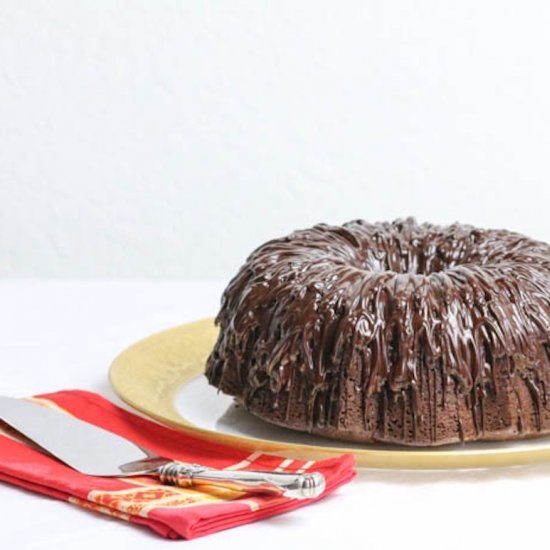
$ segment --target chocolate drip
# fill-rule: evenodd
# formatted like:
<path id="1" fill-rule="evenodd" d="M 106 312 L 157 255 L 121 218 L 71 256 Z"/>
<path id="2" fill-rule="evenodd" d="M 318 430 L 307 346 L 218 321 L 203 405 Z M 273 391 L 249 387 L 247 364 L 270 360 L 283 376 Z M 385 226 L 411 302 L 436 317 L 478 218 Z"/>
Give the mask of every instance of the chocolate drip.
<path id="1" fill-rule="evenodd" d="M 432 444 L 500 436 L 487 422 L 489 408 L 506 397 L 515 408 L 518 383 L 522 384 L 533 405 L 533 431 L 550 430 L 550 413 L 545 417 L 547 376 L 550 370 L 550 246 L 504 230 L 484 230 L 457 224 L 446 227 L 417 223 L 411 218 L 390 223 L 369 224 L 359 219 L 337 227 L 321 224 L 268 242 L 256 249 L 225 289 L 216 322 L 220 327 L 219 338 L 207 362 L 206 374 L 211 384 L 238 398 L 257 415 L 292 427 L 360 440 L 391 440 L 411 444 Z M 515 433 L 526 429 L 526 417 L 520 411 L 517 421 L 504 428 Z M 501 376 L 496 364 L 503 358 L 511 365 L 507 377 Z M 442 428 L 446 417 L 453 417 L 454 433 Z M 526 374 L 544 366 L 545 374 Z M 275 412 L 284 401 L 284 412 Z M 351 420 L 356 409 L 358 423 Z"/>

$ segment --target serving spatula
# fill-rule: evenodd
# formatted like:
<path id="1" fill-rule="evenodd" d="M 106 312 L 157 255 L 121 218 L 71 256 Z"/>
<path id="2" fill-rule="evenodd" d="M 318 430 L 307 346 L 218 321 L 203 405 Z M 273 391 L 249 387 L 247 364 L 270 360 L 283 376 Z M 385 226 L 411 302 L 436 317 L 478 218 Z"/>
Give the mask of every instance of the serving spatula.
<path id="1" fill-rule="evenodd" d="M 123 437 L 84 421 L 47 407 L 22 399 L 0 396 L 0 419 L 38 445 L 41 449 L 79 472 L 93 476 L 119 477 L 143 475 L 157 476 L 161 483 L 183 487 L 219 486 L 249 493 L 269 493 L 296 499 L 314 498 L 324 492 L 325 482 L 323 475 L 317 472 L 307 474 L 240 470 L 219 470 L 196 464 L 176 462 L 141 447 Z"/>

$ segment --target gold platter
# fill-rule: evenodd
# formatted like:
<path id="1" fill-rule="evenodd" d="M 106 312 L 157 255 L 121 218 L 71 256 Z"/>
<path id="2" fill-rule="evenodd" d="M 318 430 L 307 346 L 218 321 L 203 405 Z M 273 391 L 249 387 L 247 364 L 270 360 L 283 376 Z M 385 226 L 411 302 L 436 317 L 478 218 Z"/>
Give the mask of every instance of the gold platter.
<path id="1" fill-rule="evenodd" d="M 130 346 L 115 358 L 109 372 L 110 382 L 116 393 L 128 404 L 156 420 L 184 431 L 201 434 L 209 439 L 253 452 L 259 450 L 297 458 L 316 459 L 350 452 L 355 454 L 358 466 L 374 468 L 421 469 L 480 468 L 525 464 L 550 460 L 550 439 L 508 442 L 486 442 L 479 444 L 430 449 L 392 448 L 378 448 L 374 445 L 370 446 L 349 448 L 338 446 L 321 446 L 247 437 L 204 428 L 193 424 L 178 412 L 175 401 L 179 391 L 203 372 L 206 359 L 216 339 L 218 330 L 210 318 L 162 331 L 147 337 Z"/>

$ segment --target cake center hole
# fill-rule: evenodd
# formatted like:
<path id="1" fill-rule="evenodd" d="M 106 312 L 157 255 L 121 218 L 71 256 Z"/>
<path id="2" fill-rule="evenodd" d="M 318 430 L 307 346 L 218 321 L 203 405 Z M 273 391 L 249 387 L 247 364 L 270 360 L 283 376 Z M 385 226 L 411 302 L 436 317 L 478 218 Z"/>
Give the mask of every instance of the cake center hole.
<path id="1" fill-rule="evenodd" d="M 401 241 L 394 241 L 385 243 L 379 243 L 379 248 L 372 248 L 367 251 L 367 255 L 362 262 L 362 267 L 371 271 L 391 271 L 401 274 L 412 274 L 427 275 L 445 270 L 467 262 L 465 248 L 458 242 L 446 242 L 436 245 L 432 243 L 426 247 L 422 241 L 407 242 Z"/>

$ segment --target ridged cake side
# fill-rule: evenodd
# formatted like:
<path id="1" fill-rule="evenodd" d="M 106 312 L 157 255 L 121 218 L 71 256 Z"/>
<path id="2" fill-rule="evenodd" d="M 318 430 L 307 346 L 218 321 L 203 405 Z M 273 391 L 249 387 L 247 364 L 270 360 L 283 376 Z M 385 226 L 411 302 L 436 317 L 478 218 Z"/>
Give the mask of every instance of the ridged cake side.
<path id="1" fill-rule="evenodd" d="M 207 363 L 206 374 L 210 383 L 241 401 L 251 412 L 273 423 L 347 440 L 391 442 L 412 445 L 435 445 L 469 440 L 522 438 L 550 432 L 550 246 L 509 231 L 478 229 L 457 224 L 445 228 L 409 220 L 371 224 L 358 220 L 337 227 L 321 224 L 263 244 L 252 253 L 225 290 L 216 323 L 220 326 L 219 337 Z"/>

